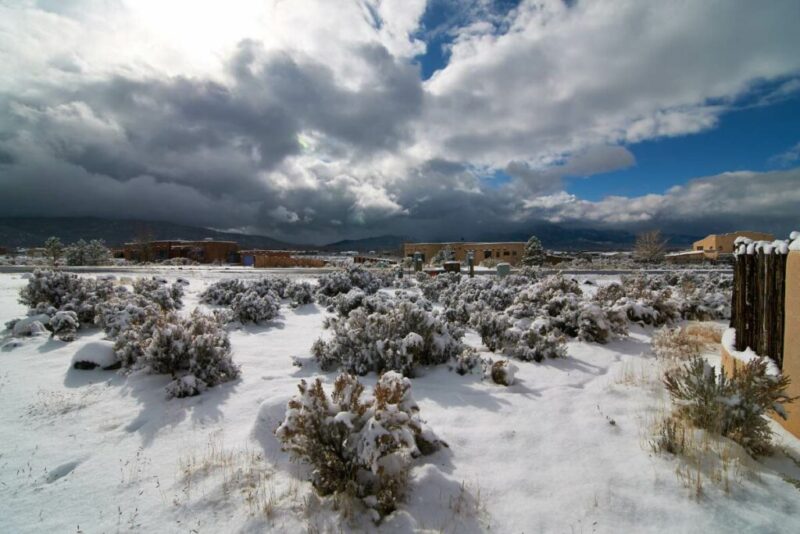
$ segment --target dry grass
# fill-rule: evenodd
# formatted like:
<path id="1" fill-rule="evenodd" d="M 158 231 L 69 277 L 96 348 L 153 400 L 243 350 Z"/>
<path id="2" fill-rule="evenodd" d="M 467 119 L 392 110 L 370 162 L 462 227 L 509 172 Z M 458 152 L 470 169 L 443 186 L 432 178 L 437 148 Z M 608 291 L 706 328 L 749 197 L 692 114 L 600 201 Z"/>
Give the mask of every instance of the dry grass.
<path id="1" fill-rule="evenodd" d="M 718 324 L 703 322 L 695 322 L 687 325 L 684 329 L 688 336 L 707 345 L 717 344 L 721 343 L 723 328 Z"/>
<path id="2" fill-rule="evenodd" d="M 700 355 L 721 342 L 722 330 L 718 325 L 706 323 L 691 323 L 686 326 L 673 328 L 665 327 L 656 331 L 652 337 L 651 346 L 653 353 L 661 359 L 676 360 L 685 360 Z"/>
<path id="3" fill-rule="evenodd" d="M 176 495 L 172 502 L 177 506 L 189 501 L 198 493 L 204 496 L 213 494 L 224 500 L 229 500 L 235 496 L 240 497 L 247 508 L 249 515 L 271 521 L 276 515 L 279 503 L 286 495 L 277 493 L 273 481 L 273 472 L 266 464 L 262 454 L 253 450 L 247 446 L 230 448 L 225 446 L 222 431 L 209 433 L 208 441 L 204 449 L 187 453 L 179 461 L 179 478 L 182 498 Z"/>
<path id="4" fill-rule="evenodd" d="M 753 461 L 747 453 L 733 441 L 713 433 L 692 427 L 686 420 L 676 417 L 669 412 L 666 407 L 662 407 L 645 420 L 641 429 L 643 446 L 657 454 L 668 454 L 676 460 L 675 475 L 693 498 L 700 499 L 704 496 L 705 486 L 710 483 L 728 493 L 745 478 L 754 479 L 758 477 Z"/>

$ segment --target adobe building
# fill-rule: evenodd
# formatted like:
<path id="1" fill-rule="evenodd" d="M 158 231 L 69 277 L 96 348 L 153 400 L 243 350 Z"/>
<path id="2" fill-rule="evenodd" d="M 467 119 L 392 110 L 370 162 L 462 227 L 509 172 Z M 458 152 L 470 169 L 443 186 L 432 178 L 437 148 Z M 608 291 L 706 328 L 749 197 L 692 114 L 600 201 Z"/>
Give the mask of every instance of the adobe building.
<path id="1" fill-rule="evenodd" d="M 238 243 L 231 241 L 218 241 L 210 240 L 196 241 L 174 240 L 162 240 L 145 243 L 125 243 L 123 250 L 124 258 L 129 261 L 161 261 L 176 258 L 185 258 L 202 263 L 238 263 Z"/>
<path id="2" fill-rule="evenodd" d="M 704 238 L 693 243 L 692 250 L 667 254 L 665 256 L 665 260 L 669 263 L 674 263 L 679 264 L 713 262 L 731 258 L 734 251 L 734 243 L 737 237 L 745 237 L 757 241 L 775 241 L 774 235 L 767 233 L 751 231 L 737 231 L 724 234 L 711 234 Z"/>
<path id="3" fill-rule="evenodd" d="M 694 242 L 692 249 L 695 251 L 701 251 L 709 253 L 726 254 L 732 254 L 734 251 L 734 243 L 737 237 L 745 237 L 757 241 L 775 241 L 774 235 L 762 232 L 746 231 L 737 231 L 724 234 L 712 234 L 701 240 Z"/>
<path id="4" fill-rule="evenodd" d="M 513 265 L 519 264 L 523 255 L 526 243 L 522 242 L 453 242 L 449 243 L 403 243 L 403 256 L 408 257 L 413 257 L 415 253 L 420 252 L 424 263 L 428 263 L 441 250 L 448 246 L 454 253 L 454 260 L 466 263 L 468 251 L 474 252 L 475 264 L 479 264 L 486 259 L 493 259 Z"/>
<path id="5" fill-rule="evenodd" d="M 257 268 L 307 267 L 322 267 L 326 265 L 325 261 L 318 258 L 300 257 L 294 256 L 295 252 L 283 250 L 266 250 L 254 249 L 240 251 L 241 263 L 245 266 L 251 266 Z"/>

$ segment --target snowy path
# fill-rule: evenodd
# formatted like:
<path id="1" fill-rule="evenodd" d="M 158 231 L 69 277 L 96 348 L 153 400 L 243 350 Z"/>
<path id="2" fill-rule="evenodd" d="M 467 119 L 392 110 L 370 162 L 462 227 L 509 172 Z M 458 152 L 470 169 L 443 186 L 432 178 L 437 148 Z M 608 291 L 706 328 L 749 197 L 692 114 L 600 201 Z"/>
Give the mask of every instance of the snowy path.
<path id="1" fill-rule="evenodd" d="M 311 344 L 320 335 L 323 313 L 314 305 L 288 310 L 274 324 L 232 333 L 234 358 L 242 367 L 242 379 L 191 399 L 164 399 L 165 377 L 142 376 L 124 377 L 112 372 L 69 370 L 70 357 L 85 344 L 103 339 L 100 331 L 86 331 L 71 344 L 42 338 L 27 339 L 0 352 L 0 532 L 200 532 L 263 531 L 290 532 L 339 530 L 338 515 L 317 503 L 304 479 L 304 467 L 289 463 L 272 434 L 299 380 L 320 374 L 313 362 L 293 367 L 291 357 L 307 358 Z M 462 377 L 443 368 L 430 369 L 413 380 L 413 393 L 427 422 L 451 447 L 417 463 L 407 504 L 384 522 L 380 531 L 401 532 L 426 529 L 448 532 L 800 532 L 800 490 L 783 480 L 779 470 L 800 480 L 800 469 L 783 454 L 759 463 L 748 461 L 727 494 L 724 488 L 707 481 L 699 498 L 676 474 L 677 460 L 652 454 L 646 444 L 647 420 L 667 404 L 659 389 L 646 379 L 654 376 L 648 331 L 634 330 L 630 338 L 604 346 L 576 342 L 569 345 L 569 358 L 540 364 L 519 362 L 518 383 L 506 389 L 474 376 Z M 16 291 L 26 282 L 17 275 L 0 274 L 0 323 L 25 314 L 24 306 L 16 304 Z M 192 279 L 185 308 L 194 308 L 205 279 Z M 777 440 L 800 457 L 798 442 L 782 433 Z M 341 528 L 372 530 L 371 524 L 356 523 Z M 333 374 L 321 374 L 330 383 Z"/>

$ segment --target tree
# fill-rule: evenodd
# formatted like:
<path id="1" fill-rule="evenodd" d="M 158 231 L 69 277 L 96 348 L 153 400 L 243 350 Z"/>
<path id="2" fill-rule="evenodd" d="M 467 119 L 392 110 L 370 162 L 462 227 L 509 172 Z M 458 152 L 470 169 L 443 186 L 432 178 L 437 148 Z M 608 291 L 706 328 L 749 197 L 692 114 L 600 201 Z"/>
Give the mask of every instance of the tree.
<path id="1" fill-rule="evenodd" d="M 45 241 L 44 245 L 46 256 L 51 260 L 51 265 L 55 267 L 58 261 L 62 256 L 64 252 L 64 247 L 62 243 L 59 238 L 52 236 Z"/>
<path id="2" fill-rule="evenodd" d="M 87 265 L 105 265 L 111 263 L 111 252 L 105 244 L 104 240 L 93 239 L 86 246 L 86 250 L 85 254 Z"/>
<path id="3" fill-rule="evenodd" d="M 522 264 L 528 266 L 540 266 L 544 263 L 546 255 L 540 240 L 535 236 L 531 236 L 526 244 L 521 261 Z"/>
<path id="4" fill-rule="evenodd" d="M 152 242 L 153 242 L 154 238 L 152 230 L 149 227 L 145 226 L 139 228 L 136 236 L 134 240 L 136 247 L 139 262 L 148 262 L 153 261 L 154 254 Z"/>
<path id="5" fill-rule="evenodd" d="M 74 266 L 78 266 L 87 265 L 86 252 L 87 243 L 82 239 L 66 247 L 65 252 L 65 257 L 67 265 Z"/>
<path id="6" fill-rule="evenodd" d="M 661 232 L 657 229 L 652 231 L 644 232 L 637 235 L 634 251 L 634 255 L 639 261 L 648 262 L 657 262 L 663 260 L 666 248 L 666 240 L 662 238 Z"/>

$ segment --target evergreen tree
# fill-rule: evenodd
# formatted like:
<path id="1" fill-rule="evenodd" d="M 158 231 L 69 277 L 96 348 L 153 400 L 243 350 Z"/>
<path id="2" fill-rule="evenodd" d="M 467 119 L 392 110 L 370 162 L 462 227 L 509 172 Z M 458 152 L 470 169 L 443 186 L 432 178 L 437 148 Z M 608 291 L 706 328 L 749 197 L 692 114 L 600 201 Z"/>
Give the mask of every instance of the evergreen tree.
<path id="1" fill-rule="evenodd" d="M 44 246 L 46 255 L 50 260 L 52 266 L 56 266 L 57 262 L 62 256 L 64 252 L 64 247 L 62 243 L 59 238 L 52 236 L 45 241 Z"/>
<path id="2" fill-rule="evenodd" d="M 545 260 L 545 252 L 540 240 L 535 236 L 531 236 L 526 245 L 521 262 L 523 265 L 530 266 L 539 266 L 543 264 Z"/>

